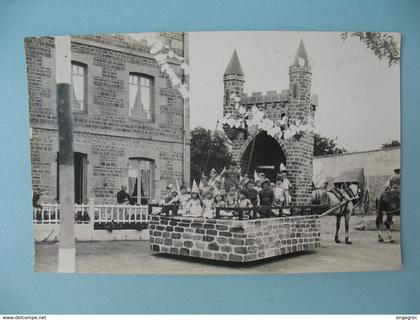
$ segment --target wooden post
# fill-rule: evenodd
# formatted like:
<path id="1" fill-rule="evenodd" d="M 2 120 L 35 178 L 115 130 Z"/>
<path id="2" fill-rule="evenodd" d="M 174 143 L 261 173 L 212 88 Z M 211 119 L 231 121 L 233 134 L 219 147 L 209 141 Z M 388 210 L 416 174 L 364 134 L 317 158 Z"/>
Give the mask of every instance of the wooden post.
<path id="1" fill-rule="evenodd" d="M 59 135 L 59 156 L 58 161 L 59 169 L 60 217 L 59 240 L 58 261 L 58 272 L 69 273 L 75 273 L 75 243 L 74 220 L 74 170 L 73 147 L 73 120 L 71 102 L 71 48 L 69 36 L 56 36 L 55 41 L 56 67 L 57 107 L 57 112 Z"/>
<path id="2" fill-rule="evenodd" d="M 220 208 L 218 207 L 216 207 L 216 219 L 220 219 Z"/>
<path id="3" fill-rule="evenodd" d="M 239 220 L 243 220 L 243 211 L 241 208 L 239 211 Z"/>

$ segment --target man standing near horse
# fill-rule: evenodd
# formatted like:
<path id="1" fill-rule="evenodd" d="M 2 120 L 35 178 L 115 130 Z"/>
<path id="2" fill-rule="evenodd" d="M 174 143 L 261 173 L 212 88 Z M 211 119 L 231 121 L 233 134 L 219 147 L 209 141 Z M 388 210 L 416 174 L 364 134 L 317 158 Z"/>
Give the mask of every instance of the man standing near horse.
<path id="1" fill-rule="evenodd" d="M 384 242 L 381 233 L 380 228 L 383 222 L 383 217 L 386 213 L 386 219 L 384 225 L 385 225 L 389 240 L 392 244 L 394 241 L 390 231 L 390 227 L 392 223 L 392 219 L 394 214 L 398 214 L 400 210 L 400 181 L 401 177 L 399 168 L 394 169 L 394 175 L 392 175 L 384 186 L 385 190 L 381 193 L 378 199 L 376 201 L 377 209 L 376 228 L 377 226 L 378 237 L 380 242 Z"/>
<path id="2" fill-rule="evenodd" d="M 397 192 L 399 195 L 400 193 L 400 180 L 401 178 L 400 173 L 400 169 L 398 168 L 396 169 L 394 169 L 394 173 L 389 179 L 385 185 L 385 190 L 389 189 L 389 190 Z"/>

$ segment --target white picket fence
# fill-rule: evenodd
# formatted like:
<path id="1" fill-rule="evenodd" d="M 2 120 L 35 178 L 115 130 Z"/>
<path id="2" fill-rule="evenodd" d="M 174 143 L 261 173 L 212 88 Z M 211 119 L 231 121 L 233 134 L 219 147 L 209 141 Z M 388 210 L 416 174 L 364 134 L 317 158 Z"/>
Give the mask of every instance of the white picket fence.
<path id="1" fill-rule="evenodd" d="M 79 224 L 98 223 L 107 223 L 111 222 L 118 223 L 129 223 L 148 222 L 148 209 L 147 205 L 138 206 L 124 205 L 110 205 L 106 204 L 102 205 L 96 205 L 92 202 L 88 204 L 75 204 L 74 207 L 75 223 Z M 60 221 L 60 204 L 41 204 L 41 208 L 33 208 L 33 220 L 35 224 L 58 224 Z"/>

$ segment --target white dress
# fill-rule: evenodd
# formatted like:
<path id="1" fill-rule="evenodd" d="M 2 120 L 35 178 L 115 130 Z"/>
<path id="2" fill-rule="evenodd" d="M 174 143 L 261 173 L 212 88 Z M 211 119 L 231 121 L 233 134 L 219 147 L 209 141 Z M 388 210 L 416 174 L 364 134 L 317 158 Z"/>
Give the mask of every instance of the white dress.
<path id="1" fill-rule="evenodd" d="M 201 199 L 192 199 L 186 204 L 185 211 L 185 215 L 191 216 L 202 217 L 203 213 L 203 207 Z"/>
<path id="2" fill-rule="evenodd" d="M 206 218 L 213 218 L 214 216 L 213 204 L 213 200 L 211 199 L 204 199 L 203 202 L 204 208 L 203 217 Z"/>

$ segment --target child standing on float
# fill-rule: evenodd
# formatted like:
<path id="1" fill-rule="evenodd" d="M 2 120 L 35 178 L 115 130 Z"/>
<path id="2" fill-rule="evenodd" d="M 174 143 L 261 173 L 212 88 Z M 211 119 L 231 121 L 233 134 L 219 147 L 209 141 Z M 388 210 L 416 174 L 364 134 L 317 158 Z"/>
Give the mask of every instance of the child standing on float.
<path id="1" fill-rule="evenodd" d="M 191 198 L 191 196 L 187 191 L 187 186 L 183 185 L 180 187 L 180 191 L 179 200 L 180 205 L 179 209 L 181 214 L 185 214 L 185 208 L 187 204 Z"/>
<path id="2" fill-rule="evenodd" d="M 215 183 L 215 186 L 213 191 L 214 195 L 220 194 L 223 199 L 226 195 L 226 190 L 223 185 L 221 181 L 220 177 L 217 177 L 214 183 Z"/>
<path id="3" fill-rule="evenodd" d="M 215 186 L 215 182 L 218 177 L 218 173 L 217 173 L 216 169 L 212 168 L 210 172 L 209 184 L 214 190 Z"/>
<path id="4" fill-rule="evenodd" d="M 193 184 L 191 191 L 191 198 L 185 207 L 185 215 L 198 217 L 202 217 L 203 215 L 204 208 L 203 203 L 199 195 L 199 189 L 194 179 Z"/>
<path id="5" fill-rule="evenodd" d="M 241 190 L 239 193 L 238 206 L 240 208 L 246 209 L 247 208 L 253 208 L 253 203 L 252 205 L 251 200 L 246 197 L 247 195 L 246 191 L 245 190 Z M 250 212 L 249 210 L 244 210 L 243 213 L 243 218 L 248 220 Z"/>
<path id="6" fill-rule="evenodd" d="M 202 200 L 204 208 L 203 215 L 204 218 L 213 218 L 213 198 L 212 193 L 209 189 L 203 196 L 203 200 Z"/>
<path id="7" fill-rule="evenodd" d="M 271 209 L 271 207 L 274 203 L 274 198 L 275 198 L 273 190 L 270 189 L 270 181 L 266 180 L 262 182 L 262 189 L 259 193 L 259 202 L 261 207 L 258 208 L 258 212 L 264 216 L 268 217 L 273 213 Z"/>

